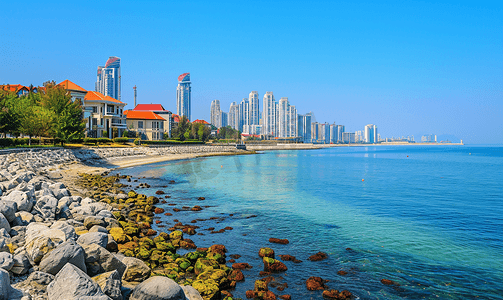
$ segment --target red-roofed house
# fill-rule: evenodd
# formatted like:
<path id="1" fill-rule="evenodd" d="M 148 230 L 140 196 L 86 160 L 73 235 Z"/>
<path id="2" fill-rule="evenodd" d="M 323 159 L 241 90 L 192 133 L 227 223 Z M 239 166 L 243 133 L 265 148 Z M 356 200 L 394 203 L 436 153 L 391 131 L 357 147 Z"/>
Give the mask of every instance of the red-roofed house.
<path id="1" fill-rule="evenodd" d="M 143 139 L 152 140 L 159 140 L 164 139 L 164 133 L 171 137 L 172 123 L 172 113 L 164 108 L 161 104 L 138 104 L 134 109 L 124 112 L 127 120 L 127 125 L 130 130 L 135 131 L 141 134 Z"/>
<path id="2" fill-rule="evenodd" d="M 26 86 L 23 86 L 19 84 L 13 85 L 8 84 L 6 85 L 0 85 L 0 89 L 2 90 L 16 93 L 18 97 L 25 95 L 26 95 L 30 92 L 30 88 Z M 38 91 L 37 87 L 33 87 L 32 90 L 35 93 L 39 92 Z"/>
<path id="3" fill-rule="evenodd" d="M 120 137 L 127 128 L 126 120 L 123 114 L 124 107 L 126 104 L 109 96 L 105 96 L 99 92 L 92 91 L 88 91 L 67 79 L 57 85 L 63 87 L 69 92 L 72 97 L 72 101 L 81 100 L 84 111 L 84 119 L 86 122 L 86 136 L 91 137 L 103 137 L 114 138 L 114 129 L 116 132 L 116 136 Z"/>

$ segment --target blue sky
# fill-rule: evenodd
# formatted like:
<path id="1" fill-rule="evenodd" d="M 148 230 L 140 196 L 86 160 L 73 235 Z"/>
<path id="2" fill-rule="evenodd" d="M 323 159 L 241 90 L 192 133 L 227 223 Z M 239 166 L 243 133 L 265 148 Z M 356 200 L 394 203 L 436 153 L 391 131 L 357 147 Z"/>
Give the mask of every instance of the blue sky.
<path id="1" fill-rule="evenodd" d="M 266 91 L 273 91 L 276 99 L 287 97 L 300 113 L 313 111 L 318 121 L 345 125 L 347 131 L 363 130 L 364 124 L 376 124 L 383 137 L 414 135 L 419 140 L 421 134 L 453 134 L 468 143 L 503 143 L 503 1 L 175 1 L 81 1 L 77 3 L 50 1 L 41 2 L 25 1 L 21 6 L 1 1 L 0 17 L 0 83 L 41 85 L 46 80 L 62 81 L 67 79 L 93 91 L 97 65 L 103 65 L 109 56 L 119 56 L 122 62 L 122 100 L 133 106 L 133 85 L 138 86 L 138 103 L 161 103 L 165 108 L 176 112 L 176 95 L 177 75 L 190 71 L 193 91 L 192 117 L 209 120 L 210 102 L 218 98 L 226 112 L 232 100 L 238 102 L 253 90 L 258 91 L 261 100 Z"/>

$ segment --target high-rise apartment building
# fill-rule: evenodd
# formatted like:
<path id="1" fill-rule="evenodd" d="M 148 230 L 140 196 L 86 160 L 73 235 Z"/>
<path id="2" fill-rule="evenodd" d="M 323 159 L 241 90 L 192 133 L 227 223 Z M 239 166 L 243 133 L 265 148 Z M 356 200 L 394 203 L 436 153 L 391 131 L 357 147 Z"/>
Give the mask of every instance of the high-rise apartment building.
<path id="1" fill-rule="evenodd" d="M 210 123 L 217 128 L 218 128 L 222 127 L 221 112 L 222 114 L 220 107 L 220 101 L 215 99 L 211 102 L 210 115 Z"/>
<path id="2" fill-rule="evenodd" d="M 378 141 L 378 136 L 377 129 L 376 125 L 370 124 L 369 124 L 365 126 L 365 143 L 377 143 Z"/>
<path id="3" fill-rule="evenodd" d="M 289 128 L 290 120 L 290 114 L 289 103 L 288 98 L 284 97 L 279 100 L 279 103 L 278 108 L 279 108 L 278 115 L 279 116 L 278 121 L 278 137 L 283 138 L 289 137 L 289 132 L 290 126 Z"/>
<path id="4" fill-rule="evenodd" d="M 250 125 L 250 107 L 249 103 L 248 98 L 243 98 L 239 105 L 239 125 L 238 130 L 242 132 L 243 132 L 243 127 Z"/>
<path id="5" fill-rule="evenodd" d="M 191 106 L 191 90 L 190 73 L 185 73 L 178 76 L 177 97 L 177 113 L 180 117 L 185 116 L 190 122 Z"/>
<path id="6" fill-rule="evenodd" d="M 232 127 L 233 129 L 238 130 L 239 128 L 239 105 L 236 104 L 236 102 L 232 102 L 229 109 L 228 118 L 228 125 Z"/>
<path id="7" fill-rule="evenodd" d="M 117 100 L 121 101 L 121 76 L 120 63 L 121 61 L 119 57 L 111 56 L 106 62 L 105 66 L 98 66 L 97 73 L 97 80 L 95 86 L 95 91 L 99 92 L 105 96 L 109 96 Z"/>
<path id="8" fill-rule="evenodd" d="M 276 137 L 277 135 L 277 120 L 278 116 L 277 113 L 277 104 L 274 98 L 273 92 L 266 92 L 263 98 L 263 125 L 262 129 L 265 136 L 269 136 Z"/>
<path id="9" fill-rule="evenodd" d="M 299 114 L 297 120 L 298 118 L 297 129 L 297 136 L 299 136 L 304 143 L 309 143 L 312 141 L 311 138 L 311 123 L 312 117 L 310 113 L 303 115 Z"/>
<path id="10" fill-rule="evenodd" d="M 221 119 L 220 117 L 221 123 L 221 127 L 225 127 L 228 126 L 228 114 L 225 112 L 221 111 Z"/>
<path id="11" fill-rule="evenodd" d="M 288 124 L 289 130 L 289 137 L 297 137 L 297 127 L 298 123 L 297 118 L 297 111 L 295 106 L 291 105 L 290 104 L 289 111 L 289 126 Z"/>
<path id="12" fill-rule="evenodd" d="M 256 91 L 252 91 L 249 95 L 248 102 L 249 100 L 249 125 L 259 125 L 260 123 L 260 114 L 259 103 L 258 92 Z"/>

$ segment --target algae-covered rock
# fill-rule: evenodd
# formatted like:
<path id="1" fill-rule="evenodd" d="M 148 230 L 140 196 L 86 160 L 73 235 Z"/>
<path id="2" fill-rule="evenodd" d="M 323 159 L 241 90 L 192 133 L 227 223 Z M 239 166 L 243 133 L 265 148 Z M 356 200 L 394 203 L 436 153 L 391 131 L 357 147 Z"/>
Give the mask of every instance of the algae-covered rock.
<path id="1" fill-rule="evenodd" d="M 138 235 L 139 232 L 139 228 L 136 226 L 133 225 L 129 225 L 123 228 L 125 234 L 128 235 L 132 236 L 134 235 Z"/>
<path id="2" fill-rule="evenodd" d="M 263 258 L 264 267 L 264 271 L 269 272 L 282 272 L 287 270 L 288 269 L 285 264 L 278 260 L 272 258 L 266 257 Z"/>
<path id="3" fill-rule="evenodd" d="M 264 257 L 275 258 L 275 254 L 274 250 L 268 247 L 263 247 L 265 248 L 260 248 L 259 253 L 259 257 L 263 258 Z"/>
<path id="4" fill-rule="evenodd" d="M 220 269 L 207 269 L 207 270 L 197 276 L 196 280 L 199 280 L 205 282 L 211 280 L 218 284 L 219 288 L 222 289 L 228 287 L 229 281 L 227 278 L 228 274 L 224 271 Z"/>
<path id="5" fill-rule="evenodd" d="M 225 257 L 219 253 L 211 252 L 207 252 L 209 253 L 205 256 L 209 259 L 213 259 L 217 261 L 218 261 L 219 264 L 224 264 L 226 261 Z"/>
<path id="6" fill-rule="evenodd" d="M 188 259 L 184 258 L 178 258 L 175 260 L 175 264 L 176 263 L 179 265 L 181 269 L 186 270 L 191 264 L 191 263 Z"/>
<path id="7" fill-rule="evenodd" d="M 203 258 L 199 258 L 196 262 L 194 268 L 195 274 L 198 275 L 208 270 L 209 269 L 219 269 L 219 262 L 213 259 Z"/>
<path id="8" fill-rule="evenodd" d="M 141 246 L 137 254 L 136 255 L 137 258 L 144 260 L 148 260 L 150 256 L 151 252 L 146 248 Z"/>
<path id="9" fill-rule="evenodd" d="M 130 241 L 130 238 L 128 237 L 123 229 L 118 227 L 115 227 L 110 229 L 110 233 L 115 241 L 118 243 L 125 243 Z"/>
<path id="10" fill-rule="evenodd" d="M 129 191 L 127 195 L 128 195 L 129 198 L 135 198 L 139 195 L 134 191 L 133 190 Z"/>
<path id="11" fill-rule="evenodd" d="M 218 285 L 215 281 L 211 280 L 201 281 L 203 280 L 197 280 L 192 283 L 192 287 L 194 287 L 200 294 L 203 298 L 207 300 L 220 299 L 220 293 Z"/>
<path id="12" fill-rule="evenodd" d="M 169 234 L 169 238 L 172 240 L 179 240 L 183 239 L 183 232 L 178 230 L 176 230 L 174 231 Z"/>

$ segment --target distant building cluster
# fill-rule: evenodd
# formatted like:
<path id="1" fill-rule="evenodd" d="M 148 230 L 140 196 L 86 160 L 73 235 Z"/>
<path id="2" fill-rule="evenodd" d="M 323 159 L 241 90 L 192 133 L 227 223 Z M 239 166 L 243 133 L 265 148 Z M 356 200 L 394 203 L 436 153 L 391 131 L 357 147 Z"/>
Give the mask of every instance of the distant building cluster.
<path id="1" fill-rule="evenodd" d="M 283 97 L 278 101 L 275 100 L 273 92 L 266 92 L 263 97 L 262 102 L 262 111 L 260 111 L 259 100 L 259 96 L 257 91 L 252 91 L 247 98 L 243 98 L 239 104 L 232 102 L 227 113 L 223 111 L 219 100 L 214 100 L 211 102 L 210 113 L 211 124 L 217 128 L 228 126 L 240 131 L 244 138 L 255 137 L 253 138 L 287 140 L 308 143 L 324 143 L 328 144 L 347 143 L 377 143 L 382 141 L 377 131 L 377 126 L 372 124 L 366 125 L 363 131 L 349 132 L 345 132 L 345 126 L 343 125 L 316 122 L 315 118 L 313 113 L 299 114 L 295 106 L 291 105 L 288 98 Z"/>

